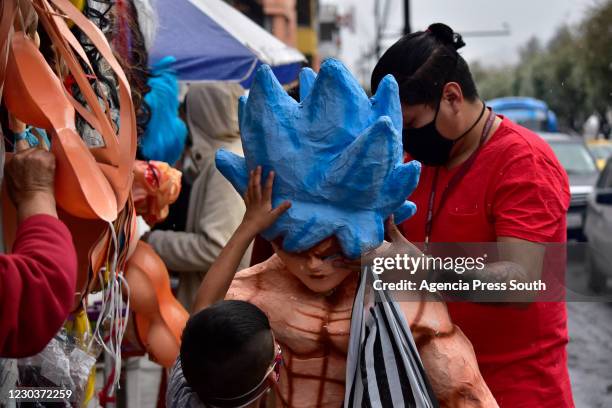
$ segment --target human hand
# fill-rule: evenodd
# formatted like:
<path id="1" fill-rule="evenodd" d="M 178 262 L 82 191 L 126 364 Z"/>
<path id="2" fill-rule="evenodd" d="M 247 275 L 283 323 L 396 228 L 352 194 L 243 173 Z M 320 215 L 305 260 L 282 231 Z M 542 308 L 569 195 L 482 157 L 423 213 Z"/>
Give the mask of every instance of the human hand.
<path id="1" fill-rule="evenodd" d="M 47 214 L 57 217 L 54 194 L 55 160 L 54 154 L 39 148 L 31 148 L 17 152 L 6 165 L 6 177 L 8 192 L 10 197 L 17 209 L 20 221 L 32 215 L 39 214 Z"/>
<path id="2" fill-rule="evenodd" d="M 410 257 L 419 257 L 423 255 L 420 249 L 406 239 L 399 230 L 394 221 L 393 214 L 385 221 L 385 231 L 389 241 L 385 241 L 377 248 L 363 254 L 360 259 L 353 260 L 341 259 L 334 261 L 334 267 L 354 270 L 355 271 L 360 271 L 362 265 L 371 264 L 374 258 L 385 257 L 392 258 L 399 254 L 402 255 L 406 254 Z"/>
<path id="3" fill-rule="evenodd" d="M 247 230 L 250 234 L 255 235 L 272 225 L 285 211 L 291 207 L 290 201 L 285 201 L 275 208 L 272 207 L 272 188 L 275 175 L 273 171 L 269 172 L 263 191 L 261 183 L 262 167 L 258 166 L 256 169 L 251 171 L 249 180 L 248 189 L 244 196 L 246 207 L 246 211 L 240 227 Z"/>
<path id="4" fill-rule="evenodd" d="M 402 255 L 406 254 L 411 257 L 419 257 L 423 255 L 422 251 L 416 246 L 407 240 L 400 231 L 394 220 L 394 216 L 392 215 L 385 221 L 385 231 L 389 241 L 373 251 L 369 256 L 377 256 L 392 257 L 398 254 Z"/>

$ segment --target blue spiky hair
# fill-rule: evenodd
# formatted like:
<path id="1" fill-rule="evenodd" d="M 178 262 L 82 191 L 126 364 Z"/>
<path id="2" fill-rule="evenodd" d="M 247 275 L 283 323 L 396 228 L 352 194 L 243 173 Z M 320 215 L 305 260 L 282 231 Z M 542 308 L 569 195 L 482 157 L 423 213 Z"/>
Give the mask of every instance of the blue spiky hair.
<path id="1" fill-rule="evenodd" d="M 300 103 L 290 97 L 275 78 L 270 67 L 263 65 L 257 72 L 248 98 L 241 97 L 239 105 L 239 122 L 245 158 L 221 149 L 216 154 L 216 166 L 241 195 L 247 188 L 249 171 L 262 164 L 264 171 L 274 170 L 276 174 L 273 192 L 273 206 L 290 199 L 293 206 L 262 234 L 269 241 L 283 236 L 283 249 L 289 252 L 300 252 L 310 248 L 326 238 L 336 235 L 345 255 L 350 258 L 357 258 L 364 252 L 380 245 L 384 238 L 384 220 L 393 213 L 398 224 L 414 214 L 417 207 L 406 199 L 417 185 L 420 169 L 419 162 L 403 163 L 401 136 L 402 116 L 397 83 L 390 74 L 383 79 L 375 96 L 369 99 L 350 72 L 338 61 L 330 59 L 323 62 L 318 77 L 311 69 L 305 68 L 300 74 Z"/>

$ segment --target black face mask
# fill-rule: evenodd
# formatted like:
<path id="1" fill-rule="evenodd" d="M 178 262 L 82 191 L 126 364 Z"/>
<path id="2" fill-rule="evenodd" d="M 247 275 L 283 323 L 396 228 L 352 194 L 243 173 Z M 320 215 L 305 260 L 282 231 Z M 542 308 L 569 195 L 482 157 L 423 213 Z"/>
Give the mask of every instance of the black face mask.
<path id="1" fill-rule="evenodd" d="M 440 105 L 439 101 L 434 118 L 430 123 L 418 128 L 403 129 L 402 134 L 402 138 L 404 150 L 414 159 L 419 161 L 428 166 L 441 166 L 449 161 L 451 151 L 454 145 L 471 131 L 481 119 L 485 110 L 485 105 L 483 102 L 483 108 L 478 118 L 471 127 L 460 136 L 453 140 L 448 139 L 439 133 L 435 125 Z"/>

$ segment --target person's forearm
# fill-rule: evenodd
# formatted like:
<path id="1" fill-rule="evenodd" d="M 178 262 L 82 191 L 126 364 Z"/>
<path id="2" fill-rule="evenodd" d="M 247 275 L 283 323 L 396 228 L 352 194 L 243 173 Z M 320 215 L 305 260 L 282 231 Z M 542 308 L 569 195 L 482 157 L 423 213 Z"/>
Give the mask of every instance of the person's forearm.
<path id="1" fill-rule="evenodd" d="M 453 270 L 445 270 L 437 274 L 436 280 L 439 282 L 456 282 L 460 280 L 469 283 L 472 289 L 475 281 L 493 284 L 498 287 L 501 284 L 509 285 L 511 281 L 522 282 L 529 282 L 529 274 L 522 266 L 517 263 L 508 261 L 500 261 L 484 265 L 486 266 L 481 269 L 470 269 L 461 274 L 457 273 Z M 467 292 L 446 293 L 449 297 L 475 301 L 485 301 L 491 299 L 495 299 L 499 300 L 507 295 L 509 301 L 514 295 L 511 291 L 487 290 L 471 290 Z"/>
<path id="2" fill-rule="evenodd" d="M 207 307 L 216 302 L 224 299 L 242 259 L 250 244 L 255 237 L 257 233 L 241 224 L 221 252 L 217 260 L 213 263 L 205 277 L 197 293 L 193 308 L 193 313 L 197 312 Z"/>
<path id="3" fill-rule="evenodd" d="M 77 276 L 77 258 L 70 232 L 61 222 L 46 215 L 38 215 L 23 222 L 18 229 L 12 255 L 0 255 L 0 357 L 24 357 L 38 353 L 55 335 L 72 309 L 75 298 L 75 288 Z"/>
<path id="4" fill-rule="evenodd" d="M 18 223 L 20 224 L 28 218 L 34 215 L 48 215 L 58 219 L 55 199 L 53 195 L 49 193 L 40 192 L 40 193 L 34 192 L 28 199 L 21 202 L 17 209 Z"/>
<path id="5" fill-rule="evenodd" d="M 451 273 L 460 279 L 472 281 L 478 280 L 489 283 L 508 283 L 512 280 L 523 282 L 528 282 L 528 273 L 522 266 L 517 263 L 506 261 L 497 262 L 486 264 L 484 268 L 480 269 L 471 269 L 462 274 Z"/>

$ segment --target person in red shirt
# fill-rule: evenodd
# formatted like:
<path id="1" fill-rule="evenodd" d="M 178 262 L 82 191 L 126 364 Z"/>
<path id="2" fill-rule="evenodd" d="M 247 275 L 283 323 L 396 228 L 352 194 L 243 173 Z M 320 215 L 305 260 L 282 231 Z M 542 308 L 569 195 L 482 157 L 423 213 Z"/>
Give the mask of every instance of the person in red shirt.
<path id="1" fill-rule="evenodd" d="M 494 113 L 480 100 L 467 64 L 457 51 L 464 44 L 460 36 L 443 24 L 432 24 L 427 31 L 405 35 L 381 57 L 372 74 L 371 87 L 373 93 L 384 76 L 391 73 L 398 82 L 404 122 L 403 143 L 408 155 L 423 164 L 419 185 L 410 198 L 418 207 L 417 213 L 400 227 L 410 242 L 501 242 L 500 261 L 490 263 L 480 271 L 465 272 L 461 280 L 477 279 L 490 282 L 530 281 L 546 273 L 541 265 L 564 263 L 565 251 L 547 251 L 545 243 L 564 243 L 566 239 L 566 214 L 570 198 L 567 176 L 549 146 L 534 133 Z M 566 347 L 568 340 L 565 302 L 501 303 L 450 302 L 448 308 L 452 319 L 472 342 L 482 374 L 500 406 L 504 408 L 558 408 L 574 406 L 567 367 Z"/>
<path id="2" fill-rule="evenodd" d="M 12 253 L 8 255 L 0 255 L 0 358 L 19 358 L 33 355 L 41 351 L 59 330 L 72 308 L 77 276 L 77 258 L 71 235 L 66 226 L 58 219 L 55 205 L 54 190 L 55 159 L 52 153 L 39 148 L 32 148 L 16 153 L 6 166 L 6 179 L 9 195 L 17 209 L 18 227 Z"/>

